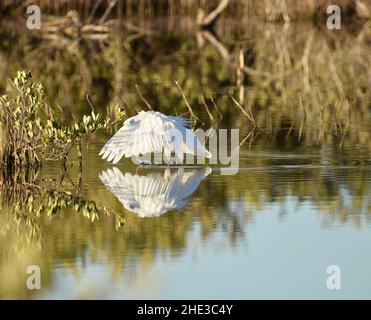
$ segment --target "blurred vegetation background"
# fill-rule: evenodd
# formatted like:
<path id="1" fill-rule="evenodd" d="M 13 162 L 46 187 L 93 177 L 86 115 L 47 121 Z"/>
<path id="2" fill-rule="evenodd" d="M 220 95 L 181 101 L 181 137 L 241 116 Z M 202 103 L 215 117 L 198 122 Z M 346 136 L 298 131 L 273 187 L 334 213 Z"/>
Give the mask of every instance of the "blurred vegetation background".
<path id="1" fill-rule="evenodd" d="M 96 10 L 103 10 L 109 6 L 114 4 L 116 13 L 121 14 L 143 16 L 151 16 L 194 15 L 200 9 L 209 11 L 215 8 L 221 0 L 110 0 L 37 0 L 33 1 L 11 0 L 3 0 L 1 4 L 1 9 L 11 11 L 16 10 L 20 7 L 32 4 L 40 5 L 41 9 L 49 13 L 58 14 L 64 13 L 69 10 L 76 10 L 85 17 L 89 17 L 91 13 L 92 7 Z M 367 16 L 369 13 L 369 0 L 299 0 L 295 1 L 285 0 L 231 0 L 226 10 L 226 15 L 235 16 L 256 16 L 270 21 L 289 18 L 294 20 L 299 19 L 315 19 L 325 15 L 326 9 L 328 5 L 335 4 L 340 6 L 345 18 L 353 16 Z"/>
<path id="2" fill-rule="evenodd" d="M 52 266 L 57 262 L 76 273 L 82 272 L 88 251 L 92 260 L 105 259 L 111 263 L 114 275 L 119 275 L 122 269 L 139 265 L 148 266 L 161 251 L 177 256 L 187 247 L 187 237 L 195 222 L 200 224 L 203 237 L 207 238 L 216 230 L 227 230 L 231 247 L 243 236 L 243 225 L 250 222 L 256 214 L 276 204 L 281 206 L 284 219 L 286 198 L 296 201 L 298 209 L 309 204 L 321 214 L 324 226 L 330 227 L 339 223 L 349 223 L 358 228 L 370 221 L 370 192 L 371 112 L 371 31 L 370 16 L 371 4 L 369 0 L 281 0 L 231 0 L 213 28 L 201 28 L 196 22 L 201 10 L 207 14 L 217 7 L 220 1 L 190 0 L 53 1 L 41 0 L 32 2 L 41 6 L 43 27 L 39 30 L 27 30 L 25 8 L 31 1 L 2 0 L 0 4 L 0 93 L 9 93 L 9 80 L 20 70 L 31 70 L 35 79 L 43 84 L 48 102 L 68 125 L 91 111 L 90 102 L 98 113 L 112 115 L 117 105 L 123 105 L 128 116 L 147 108 L 143 98 L 155 109 L 168 114 L 182 114 L 188 111 L 184 99 L 174 81 L 178 83 L 193 110 L 201 120 L 197 127 L 240 127 L 243 168 L 259 168 L 230 177 L 214 175 L 203 182 L 192 198 L 192 203 L 182 212 L 173 212 L 154 219 L 140 219 L 132 213 L 124 211 L 120 203 L 100 185 L 96 175 L 105 167 L 96 153 L 115 128 L 103 134 L 94 134 L 85 141 L 83 163 L 81 168 L 73 157 L 69 169 L 72 183 L 65 184 L 68 177 L 61 173 L 60 163 L 47 164 L 41 173 L 27 171 L 11 176 L 2 173 L 0 180 L 0 253 L 0 283 L 9 290 L 0 292 L 1 297 L 28 297 L 34 293 L 24 290 L 24 279 L 17 275 L 32 261 L 37 261 L 45 272 L 45 284 L 52 281 Z M 338 4 L 342 10 L 342 29 L 329 31 L 326 26 L 328 4 Z M 120 214 L 107 214 L 103 207 Z M 300 169 L 289 169 L 290 165 L 301 165 Z M 46 206 L 38 214 L 41 202 Z"/>

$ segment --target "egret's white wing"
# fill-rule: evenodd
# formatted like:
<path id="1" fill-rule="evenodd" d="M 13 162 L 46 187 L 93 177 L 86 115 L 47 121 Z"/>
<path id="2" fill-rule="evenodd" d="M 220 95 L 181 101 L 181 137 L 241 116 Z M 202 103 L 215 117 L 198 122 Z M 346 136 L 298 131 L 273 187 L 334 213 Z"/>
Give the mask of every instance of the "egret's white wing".
<path id="1" fill-rule="evenodd" d="M 125 121 L 122 127 L 105 145 L 99 153 L 103 159 L 107 158 L 107 161 L 113 161 L 113 163 L 117 163 L 123 156 L 129 157 L 152 152 L 161 152 L 166 142 L 163 138 L 164 136 L 164 127 L 156 116 L 140 113 L 138 115 Z"/>
<path id="2" fill-rule="evenodd" d="M 106 186 L 120 201 L 127 210 L 137 213 L 142 217 L 157 216 L 170 210 L 181 209 L 186 203 L 186 198 L 192 194 L 197 188 L 202 180 L 211 172 L 210 168 L 188 172 L 184 172 L 183 168 L 178 169 L 176 173 L 171 173 L 168 168 L 164 174 L 159 173 L 155 174 L 150 174 L 145 176 L 133 175 L 130 173 L 123 174 L 119 169 L 113 168 L 102 172 L 99 177 Z"/>
<path id="3" fill-rule="evenodd" d="M 156 153 L 160 153 L 164 151 L 165 157 L 169 157 L 174 152 L 177 163 L 182 162 L 184 153 L 189 153 L 206 155 L 206 157 L 211 157 L 210 153 L 201 144 L 192 130 L 188 129 L 189 125 L 189 120 L 181 117 L 171 116 L 167 116 L 155 111 L 142 111 L 135 116 L 126 120 L 121 128 L 105 145 L 99 153 L 103 158 L 116 163 L 124 156 L 126 157 L 137 156 L 152 152 Z M 186 134 L 197 140 L 196 149 L 186 142 Z M 174 138 L 178 135 L 178 139 Z"/>
<path id="4" fill-rule="evenodd" d="M 171 138 L 168 133 L 170 129 L 174 129 L 177 123 L 184 125 L 188 124 L 187 120 L 180 117 L 168 117 L 158 112 L 152 111 L 144 112 L 142 111 L 135 116 L 126 120 L 120 129 L 105 145 L 99 153 L 103 159 L 117 163 L 125 154 L 125 157 L 138 156 L 141 154 L 162 152 L 164 150 L 170 153 L 176 149 L 172 142 Z"/>
<path id="5" fill-rule="evenodd" d="M 175 123 L 177 124 L 175 125 L 182 126 L 188 128 L 190 127 L 190 120 L 181 116 L 166 116 Z"/>

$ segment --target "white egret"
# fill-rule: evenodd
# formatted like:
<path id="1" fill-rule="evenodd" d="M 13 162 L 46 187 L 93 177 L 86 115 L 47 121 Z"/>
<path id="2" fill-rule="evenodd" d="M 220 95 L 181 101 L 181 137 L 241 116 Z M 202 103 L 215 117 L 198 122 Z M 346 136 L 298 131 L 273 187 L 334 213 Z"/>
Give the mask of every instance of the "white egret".
<path id="1" fill-rule="evenodd" d="M 152 173 L 145 175 L 132 174 L 127 172 L 124 174 L 117 168 L 107 169 L 98 176 L 108 189 L 116 196 L 126 209 L 135 213 L 142 217 L 154 217 L 169 211 L 183 208 L 187 202 L 187 198 L 196 190 L 203 179 L 213 171 L 208 167 L 200 169 L 186 170 L 182 167 L 171 173 L 170 168 L 166 168 L 164 173 Z"/>
<path id="2" fill-rule="evenodd" d="M 165 158 L 170 158 L 173 154 L 178 163 L 183 160 L 183 154 L 188 153 L 209 158 L 211 158 L 211 154 L 205 148 L 195 134 L 189 127 L 189 120 L 185 118 L 177 116 L 168 116 L 156 111 L 140 111 L 137 115 L 126 120 L 123 125 L 111 139 L 104 145 L 99 154 L 104 159 L 116 163 L 124 156 L 127 158 L 134 156 L 138 156 L 150 153 L 164 153 Z"/>

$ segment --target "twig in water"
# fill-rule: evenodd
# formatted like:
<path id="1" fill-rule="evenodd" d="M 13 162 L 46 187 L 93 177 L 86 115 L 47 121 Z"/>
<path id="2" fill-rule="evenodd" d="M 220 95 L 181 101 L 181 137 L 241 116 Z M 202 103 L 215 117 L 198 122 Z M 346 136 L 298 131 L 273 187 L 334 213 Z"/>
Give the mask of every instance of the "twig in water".
<path id="1" fill-rule="evenodd" d="M 214 119 L 207 105 L 204 97 L 202 95 L 202 100 L 208 114 L 211 121 L 212 121 L 213 123 Z"/>
<path id="2" fill-rule="evenodd" d="M 191 104 L 189 104 L 184 92 L 177 81 L 175 79 L 174 82 L 177 87 L 181 93 L 187 107 L 190 113 L 191 117 L 192 117 L 198 121 L 202 123 L 202 122 L 194 113 L 190 105 Z"/>
<path id="3" fill-rule="evenodd" d="M 140 90 L 138 85 L 136 83 L 135 87 L 139 95 L 142 100 L 150 110 L 154 110 L 153 109 L 149 102 L 145 99 Z"/>
<path id="4" fill-rule="evenodd" d="M 212 26 L 216 21 L 224 10 L 225 10 L 228 5 L 230 1 L 231 0 L 221 0 L 221 1 L 216 8 L 205 17 L 199 18 L 200 19 L 199 23 L 202 28 L 206 28 Z"/>
<path id="5" fill-rule="evenodd" d="M 219 116 L 219 120 L 220 122 L 223 118 L 223 115 L 216 104 L 213 98 L 212 97 L 210 98 L 213 105 L 217 112 Z"/>
<path id="6" fill-rule="evenodd" d="M 116 4 L 118 0 L 112 0 L 109 4 L 107 8 L 103 14 L 99 21 L 99 24 L 103 24 L 107 17 L 110 13 L 113 8 Z"/>
<path id="7" fill-rule="evenodd" d="M 251 148 L 252 143 L 255 139 L 258 133 L 254 136 L 255 131 L 256 127 L 254 127 L 241 142 L 239 145 L 240 148 L 246 141 L 247 140 L 249 139 L 249 148 Z"/>
<path id="8" fill-rule="evenodd" d="M 104 0 L 99 0 L 95 2 L 91 12 L 87 21 L 88 25 L 89 24 L 93 21 L 94 17 L 95 14 L 98 8 L 102 2 Z"/>
<path id="9" fill-rule="evenodd" d="M 95 112 L 94 108 L 88 94 L 86 94 L 86 98 L 88 103 L 90 106 L 92 111 Z"/>
<path id="10" fill-rule="evenodd" d="M 242 50 L 240 50 L 239 53 L 238 61 L 238 65 L 236 73 L 237 75 L 237 79 L 236 83 L 239 90 L 239 100 L 240 104 L 243 104 L 244 100 L 244 85 L 243 87 L 244 79 L 244 74 L 243 70 L 245 65 L 244 59 L 244 55 Z"/>
<path id="11" fill-rule="evenodd" d="M 251 114 L 248 113 L 241 105 L 232 95 L 231 98 L 236 105 L 243 113 L 243 114 L 247 116 L 249 120 L 253 123 L 254 126 L 256 126 L 255 124 L 255 120 L 252 114 L 251 110 L 250 108 L 250 112 Z"/>

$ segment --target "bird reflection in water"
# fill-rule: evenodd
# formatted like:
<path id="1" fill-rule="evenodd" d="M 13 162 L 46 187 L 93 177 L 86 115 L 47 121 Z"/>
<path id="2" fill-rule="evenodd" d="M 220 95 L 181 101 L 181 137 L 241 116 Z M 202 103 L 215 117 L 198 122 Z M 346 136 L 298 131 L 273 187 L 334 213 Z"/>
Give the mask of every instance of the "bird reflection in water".
<path id="1" fill-rule="evenodd" d="M 212 169 L 208 167 L 200 169 L 189 169 L 179 168 L 175 170 L 167 167 L 163 173 L 150 173 L 146 175 L 139 175 L 126 172 L 124 174 L 116 167 L 102 171 L 99 177 L 105 186 L 116 196 L 126 209 L 137 214 L 141 217 L 155 217 L 172 210 L 178 210 L 183 208 L 188 203 L 187 198 L 195 192 L 202 180 L 212 172 Z"/>

